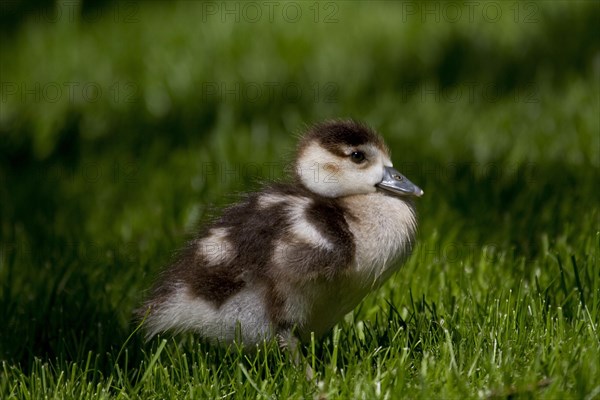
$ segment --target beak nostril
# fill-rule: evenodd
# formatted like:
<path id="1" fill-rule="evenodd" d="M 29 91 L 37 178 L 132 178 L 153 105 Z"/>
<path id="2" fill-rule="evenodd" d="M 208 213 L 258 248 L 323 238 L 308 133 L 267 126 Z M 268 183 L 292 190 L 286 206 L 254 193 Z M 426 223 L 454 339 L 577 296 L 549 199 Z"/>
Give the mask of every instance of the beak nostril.
<path id="1" fill-rule="evenodd" d="M 421 189 L 415 185 L 401 173 L 392 167 L 386 167 L 384 171 L 384 176 L 382 181 L 375 186 L 393 193 L 399 196 L 414 196 L 419 197 L 423 194 Z"/>

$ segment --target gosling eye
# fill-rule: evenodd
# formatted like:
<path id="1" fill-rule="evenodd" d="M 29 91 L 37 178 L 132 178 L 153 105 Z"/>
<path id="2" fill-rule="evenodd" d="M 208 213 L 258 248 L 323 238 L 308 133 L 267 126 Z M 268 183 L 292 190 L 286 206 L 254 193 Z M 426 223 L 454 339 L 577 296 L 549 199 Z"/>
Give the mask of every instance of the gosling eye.
<path id="1" fill-rule="evenodd" d="M 350 156 L 352 161 L 357 164 L 361 163 L 365 160 L 365 156 L 364 152 L 360 151 L 354 151 L 356 152 L 352 152 Z"/>

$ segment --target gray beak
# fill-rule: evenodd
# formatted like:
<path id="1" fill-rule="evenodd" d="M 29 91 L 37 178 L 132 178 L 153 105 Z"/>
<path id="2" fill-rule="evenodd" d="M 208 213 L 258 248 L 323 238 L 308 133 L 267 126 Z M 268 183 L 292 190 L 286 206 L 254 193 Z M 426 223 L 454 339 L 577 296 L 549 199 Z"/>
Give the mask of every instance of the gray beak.
<path id="1" fill-rule="evenodd" d="M 401 196 L 414 196 L 419 197 L 424 194 L 423 190 L 421 189 L 410 181 L 399 172 L 392 167 L 385 167 L 384 170 L 383 180 L 375 186 Z"/>

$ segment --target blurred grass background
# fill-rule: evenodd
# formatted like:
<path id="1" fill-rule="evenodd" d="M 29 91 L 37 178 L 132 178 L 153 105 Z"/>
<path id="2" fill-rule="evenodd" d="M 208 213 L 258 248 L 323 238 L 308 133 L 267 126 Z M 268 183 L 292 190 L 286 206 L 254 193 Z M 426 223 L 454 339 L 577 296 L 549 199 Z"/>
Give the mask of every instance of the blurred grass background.
<path id="1" fill-rule="evenodd" d="M 2 2 L 0 148 L 0 312 L 4 320 L 0 340 L 0 358 L 27 371 L 36 359 L 81 361 L 89 354 L 117 353 L 133 329 L 130 315 L 155 275 L 200 222 L 240 192 L 257 188 L 260 180 L 283 177 L 297 136 L 305 125 L 328 118 L 352 117 L 366 122 L 381 132 L 390 146 L 396 167 L 425 190 L 426 196 L 419 200 L 420 244 L 411 263 L 385 289 L 370 298 L 354 317 L 368 320 L 379 315 L 376 307 L 392 297 L 398 307 L 409 302 L 408 290 L 443 305 L 442 292 L 460 298 L 465 280 L 476 282 L 472 294 L 485 297 L 488 290 L 515 290 L 525 284 L 549 289 L 556 304 L 578 297 L 562 289 L 555 252 L 578 259 L 588 282 L 597 282 L 600 183 L 600 54 L 598 2 L 483 2 L 472 5 L 438 2 L 276 2 L 272 4 L 230 2 L 90 2 Z M 598 302 L 597 287 L 582 289 L 589 302 Z M 139 349 L 132 352 L 132 365 L 144 357 Z M 114 359 L 103 359 L 105 371 Z M 482 258 L 488 266 L 476 268 Z"/>

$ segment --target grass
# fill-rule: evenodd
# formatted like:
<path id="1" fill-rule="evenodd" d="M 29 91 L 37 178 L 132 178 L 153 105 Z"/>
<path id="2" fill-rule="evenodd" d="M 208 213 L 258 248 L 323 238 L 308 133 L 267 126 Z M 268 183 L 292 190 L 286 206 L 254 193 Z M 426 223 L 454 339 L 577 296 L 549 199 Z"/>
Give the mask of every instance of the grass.
<path id="1" fill-rule="evenodd" d="M 406 14 L 401 3 L 337 3 L 336 23 L 315 23 L 307 3 L 301 21 L 222 22 L 221 17 L 202 19 L 202 3 L 169 6 L 163 2 L 136 8 L 132 24 L 114 17 L 115 4 L 109 5 L 104 18 L 88 22 L 60 21 L 41 23 L 32 17 L 2 37 L 2 108 L 0 116 L 0 340 L 0 397 L 10 399 L 67 398 L 543 398 L 600 399 L 600 267 L 600 200 L 597 187 L 600 177 L 598 44 L 594 18 L 598 15 L 597 3 L 529 3 L 536 22 L 515 21 L 508 2 L 499 21 L 461 18 L 457 23 L 426 21 Z M 297 134 L 307 122 L 342 116 L 359 118 L 379 129 L 392 149 L 396 167 L 426 191 L 419 203 L 419 241 L 411 260 L 380 290 L 373 293 L 327 336 L 303 347 L 303 358 L 317 372 L 314 382 L 271 342 L 253 354 L 213 347 L 192 336 L 162 337 L 145 344 L 130 316 L 154 277 L 198 226 L 235 197 L 234 193 L 258 188 L 260 180 L 283 177 Z M 80 89 L 52 100 L 50 90 L 68 82 L 99 87 L 104 95 L 94 100 Z M 244 91 L 274 83 L 275 90 L 252 99 Z M 281 88 L 300 87 L 303 95 L 292 96 Z"/>

